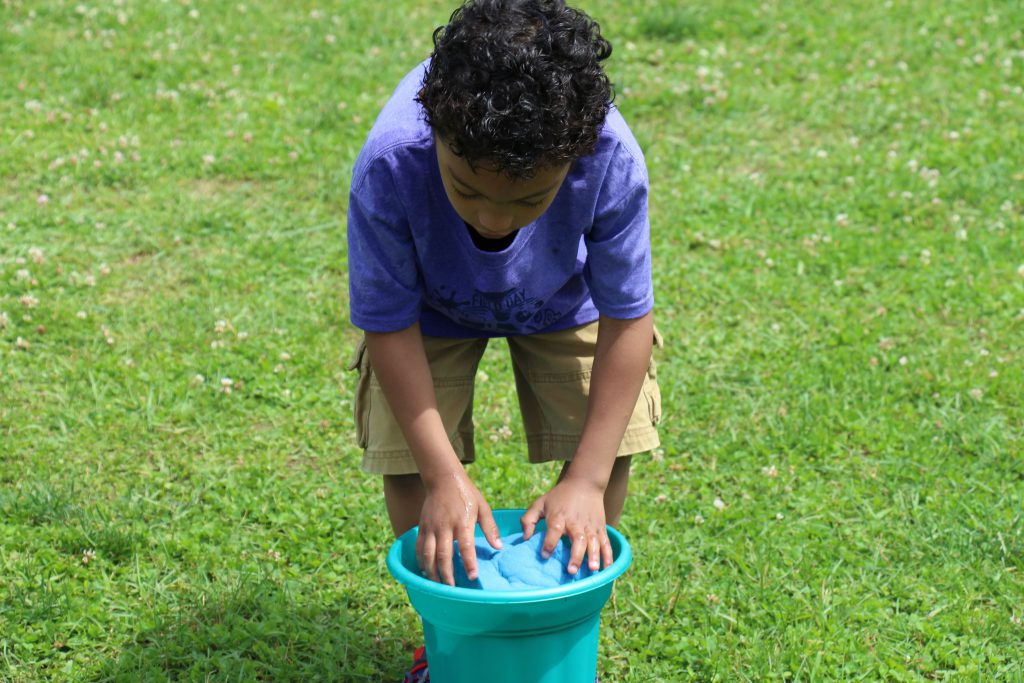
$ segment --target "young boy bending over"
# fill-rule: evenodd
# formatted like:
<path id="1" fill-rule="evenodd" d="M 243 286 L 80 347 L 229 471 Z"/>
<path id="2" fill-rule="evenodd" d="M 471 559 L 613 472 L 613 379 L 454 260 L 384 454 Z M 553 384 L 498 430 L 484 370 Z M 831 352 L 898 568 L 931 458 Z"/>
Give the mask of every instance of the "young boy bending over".
<path id="1" fill-rule="evenodd" d="M 564 535 L 572 543 L 568 571 L 574 575 L 585 560 L 593 571 L 613 561 L 605 524 L 617 524 L 626 497 L 631 455 L 656 448 L 660 401 L 652 357 L 652 288 L 648 214 L 648 179 L 642 152 L 612 100 L 612 87 L 601 66 L 612 50 L 593 20 L 559 0 L 468 0 L 434 36 L 434 53 L 403 79 L 377 119 L 353 169 L 348 221 L 351 321 L 366 334 L 355 358 L 360 375 L 354 409 L 365 471 L 382 474 L 386 506 L 396 536 L 419 524 L 417 559 L 429 578 L 453 585 L 453 542 L 457 540 L 468 579 L 477 575 L 473 536 L 478 523 L 491 546 L 500 547 L 499 534 L 486 499 L 463 467 L 474 460 L 472 402 L 477 367 L 489 338 L 505 338 L 509 347 L 531 462 L 565 461 L 556 485 L 531 504 L 521 521 L 526 539 L 542 517 L 548 523 L 541 554 L 550 555 Z"/>

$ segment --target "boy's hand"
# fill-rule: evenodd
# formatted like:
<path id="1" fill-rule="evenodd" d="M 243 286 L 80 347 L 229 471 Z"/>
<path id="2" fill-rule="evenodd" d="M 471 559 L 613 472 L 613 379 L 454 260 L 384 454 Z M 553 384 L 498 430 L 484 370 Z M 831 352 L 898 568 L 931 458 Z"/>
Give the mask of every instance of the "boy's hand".
<path id="1" fill-rule="evenodd" d="M 478 521 L 488 543 L 497 550 L 502 547 L 500 536 L 491 508 L 465 472 L 461 470 L 426 484 L 427 492 L 421 513 L 416 548 L 416 555 L 420 567 L 432 581 L 439 581 L 451 586 L 455 585 L 453 569 L 454 541 L 458 541 L 463 564 L 468 578 L 474 581 L 477 577 L 477 564 L 475 548 L 474 528 Z"/>
<path id="2" fill-rule="evenodd" d="M 613 563 L 613 552 L 607 533 L 604 503 L 604 490 L 593 483 L 570 477 L 565 478 L 546 494 L 537 499 L 521 519 L 525 541 L 531 537 L 539 520 L 543 517 L 547 522 L 547 530 L 542 548 L 542 556 L 547 559 L 554 551 L 562 536 L 569 536 L 571 543 L 570 561 L 567 570 L 569 574 L 576 574 L 582 564 L 585 554 L 589 561 L 589 568 L 594 572 Z"/>

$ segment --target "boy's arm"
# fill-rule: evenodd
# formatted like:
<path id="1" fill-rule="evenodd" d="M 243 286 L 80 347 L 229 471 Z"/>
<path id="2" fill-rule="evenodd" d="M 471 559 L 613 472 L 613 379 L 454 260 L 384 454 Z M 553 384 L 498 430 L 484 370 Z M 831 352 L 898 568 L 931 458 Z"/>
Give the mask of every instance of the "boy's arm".
<path id="1" fill-rule="evenodd" d="M 366 333 L 366 343 L 373 369 L 411 450 L 427 493 L 421 514 L 416 549 L 419 565 L 431 579 L 454 585 L 452 565 L 454 539 L 458 541 L 467 576 L 472 580 L 477 576 L 474 529 L 478 520 L 487 539 L 493 547 L 500 547 L 499 533 L 490 507 L 468 476 L 450 443 L 438 411 L 432 380 L 418 324 L 394 333 Z"/>
<path id="2" fill-rule="evenodd" d="M 604 507 L 604 496 L 619 447 L 635 406 L 649 365 L 653 338 L 653 316 L 649 313 L 637 319 L 615 319 L 601 316 L 593 366 L 587 412 L 579 445 L 565 477 L 550 491 L 535 502 L 522 518 L 525 538 L 530 538 L 540 517 L 546 518 L 548 530 L 542 548 L 545 558 L 552 553 L 563 535 L 571 538 L 572 546 L 568 572 L 575 575 L 586 553 L 592 570 L 611 564 L 613 557 L 607 534 Z"/>

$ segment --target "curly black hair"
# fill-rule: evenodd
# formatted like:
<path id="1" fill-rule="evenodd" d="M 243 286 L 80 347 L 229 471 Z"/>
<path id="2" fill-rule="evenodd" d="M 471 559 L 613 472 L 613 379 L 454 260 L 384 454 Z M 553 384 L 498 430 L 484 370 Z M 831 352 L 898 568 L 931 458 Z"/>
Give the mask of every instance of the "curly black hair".
<path id="1" fill-rule="evenodd" d="M 592 152 L 614 96 L 613 86 L 599 63 L 611 56 L 612 46 L 600 33 L 600 26 L 583 12 L 566 6 L 564 0 L 468 0 L 451 15 L 450 22 L 433 33 L 434 50 L 417 101 L 424 107 L 426 121 L 455 154 L 465 159 L 473 168 L 482 163 L 515 180 L 531 176 L 537 169 L 567 163 Z"/>

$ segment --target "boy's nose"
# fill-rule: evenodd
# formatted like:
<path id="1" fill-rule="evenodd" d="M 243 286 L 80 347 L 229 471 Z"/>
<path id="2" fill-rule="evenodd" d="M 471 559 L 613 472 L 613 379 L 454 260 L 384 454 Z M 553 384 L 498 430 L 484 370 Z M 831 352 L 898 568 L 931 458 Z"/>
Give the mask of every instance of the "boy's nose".
<path id="1" fill-rule="evenodd" d="M 480 211 L 478 214 L 478 220 L 479 226 L 485 230 L 498 232 L 507 230 L 512 225 L 513 217 L 511 214 L 489 211 Z"/>

